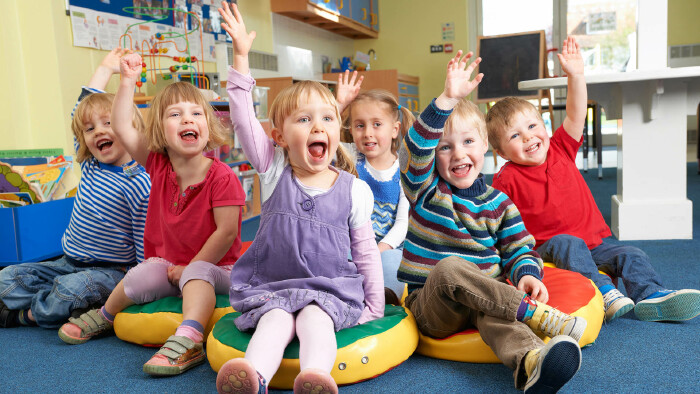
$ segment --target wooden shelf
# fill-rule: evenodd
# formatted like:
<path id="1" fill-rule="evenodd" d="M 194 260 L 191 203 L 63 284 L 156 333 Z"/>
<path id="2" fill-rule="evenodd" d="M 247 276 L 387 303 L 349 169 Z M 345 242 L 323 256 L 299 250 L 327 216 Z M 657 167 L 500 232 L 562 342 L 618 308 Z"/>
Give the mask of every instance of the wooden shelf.
<path id="1" fill-rule="evenodd" d="M 346 37 L 355 39 L 378 38 L 378 32 L 360 23 L 313 4 L 306 0 L 271 0 L 271 11 L 288 17 Z"/>

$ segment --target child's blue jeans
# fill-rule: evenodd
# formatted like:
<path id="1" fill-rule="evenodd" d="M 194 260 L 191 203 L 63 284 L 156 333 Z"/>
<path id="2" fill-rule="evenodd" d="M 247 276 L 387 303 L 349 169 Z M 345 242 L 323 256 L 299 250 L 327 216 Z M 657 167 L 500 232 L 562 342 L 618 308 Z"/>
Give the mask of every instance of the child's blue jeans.
<path id="1" fill-rule="evenodd" d="M 405 284 L 404 282 L 400 282 L 397 278 L 397 274 L 402 258 L 404 248 L 400 247 L 399 248 L 387 250 L 381 253 L 381 257 L 384 282 L 384 286 L 394 291 L 394 292 L 400 300 L 404 292 Z"/>
<path id="2" fill-rule="evenodd" d="M 85 308 L 94 304 L 103 304 L 113 289 L 125 275 L 126 267 L 113 266 L 105 267 L 81 267 L 73 264 L 64 256 L 55 260 L 36 263 L 23 263 L 6 267 L 0 271 L 0 299 L 11 309 L 17 310 L 31 308 L 32 314 L 38 325 L 45 328 L 57 328 L 67 321 L 74 309 Z"/>
<path id="3" fill-rule="evenodd" d="M 590 251 L 585 242 L 580 238 L 569 235 L 557 235 L 539 247 L 537 251 L 545 262 L 555 263 L 556 267 L 580 273 L 593 281 L 598 288 L 613 283 L 609 277 L 598 272 L 604 272 L 613 277 L 621 278 L 629 297 L 636 303 L 656 292 L 664 289 L 659 276 L 652 267 L 646 254 L 638 248 L 631 246 L 603 243 Z"/>

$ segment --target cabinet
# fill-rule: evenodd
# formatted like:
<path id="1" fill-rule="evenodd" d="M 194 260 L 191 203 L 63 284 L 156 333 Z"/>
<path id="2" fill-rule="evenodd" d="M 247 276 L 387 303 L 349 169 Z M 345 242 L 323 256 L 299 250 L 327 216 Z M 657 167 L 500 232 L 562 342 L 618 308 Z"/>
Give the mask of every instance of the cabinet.
<path id="1" fill-rule="evenodd" d="M 383 89 L 389 91 L 396 97 L 401 105 L 407 108 L 415 114 L 419 114 L 421 110 L 419 99 L 419 77 L 399 73 L 397 70 L 371 70 L 358 72 L 359 75 L 364 76 L 361 91 L 376 89 Z M 323 74 L 323 78 L 329 80 L 333 79 L 337 81 L 338 73 Z"/>
<path id="2" fill-rule="evenodd" d="M 378 14 L 378 0 L 271 0 L 271 11 L 353 39 L 377 38 L 379 29 Z"/>

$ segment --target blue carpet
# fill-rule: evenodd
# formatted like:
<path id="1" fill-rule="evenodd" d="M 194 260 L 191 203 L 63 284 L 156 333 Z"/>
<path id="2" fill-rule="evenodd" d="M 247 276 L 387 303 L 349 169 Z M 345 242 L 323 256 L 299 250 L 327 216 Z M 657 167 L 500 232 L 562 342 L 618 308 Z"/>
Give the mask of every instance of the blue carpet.
<path id="1" fill-rule="evenodd" d="M 0 329 L 0 342 L 4 359 L 0 364 L 0 392 L 114 392 L 125 391 L 137 393 L 170 392 L 215 392 L 215 374 L 207 364 L 173 378 L 150 378 L 141 371 L 142 366 L 156 350 L 125 343 L 114 337 L 94 340 L 78 347 L 62 344 L 55 331 L 32 328 Z M 595 344 L 582 350 L 583 364 L 578 374 L 563 388 L 562 392 L 698 392 L 700 385 L 700 318 L 680 323 L 652 323 L 639 321 L 631 313 L 603 327 Z M 514 391 L 511 370 L 500 364 L 470 364 L 439 360 L 414 355 L 398 367 L 372 380 L 340 388 L 342 393 L 486 393 Z M 685 241 L 640 241 L 623 243 L 641 247 L 651 258 L 653 264 L 668 288 L 700 288 L 700 215 L 700 177 L 696 173 L 696 166 L 688 164 L 688 195 L 694 202 L 694 239 Z M 597 180 L 595 170 L 584 175 L 606 220 L 610 221 L 610 197 L 616 189 L 615 169 L 604 169 L 604 180 Z M 256 223 L 243 227 L 243 238 L 249 240 L 254 234 Z M 610 242 L 620 242 L 611 237 Z"/>

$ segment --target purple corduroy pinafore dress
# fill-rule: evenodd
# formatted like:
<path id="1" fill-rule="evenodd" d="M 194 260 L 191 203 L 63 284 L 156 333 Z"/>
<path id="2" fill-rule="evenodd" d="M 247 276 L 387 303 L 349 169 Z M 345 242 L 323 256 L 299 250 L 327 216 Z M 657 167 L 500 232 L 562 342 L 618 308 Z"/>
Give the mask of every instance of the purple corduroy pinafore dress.
<path id="1" fill-rule="evenodd" d="M 251 246 L 236 262 L 231 273 L 230 301 L 233 308 L 243 314 L 234 320 L 237 327 L 241 331 L 255 328 L 261 316 L 271 310 L 277 308 L 293 313 L 314 302 L 332 318 L 336 331 L 355 325 L 364 308 L 363 276 L 357 272 L 355 264 L 348 260 L 350 247 L 349 224 L 351 205 L 351 189 L 354 176 L 341 170 L 335 184 L 325 193 L 312 197 L 303 191 L 293 176 L 291 167 L 287 164 L 270 198 L 263 204 L 259 229 Z"/>

